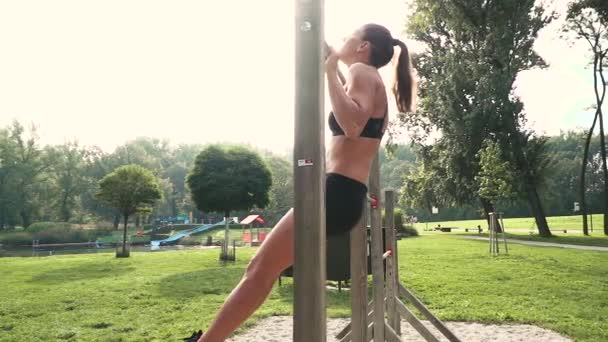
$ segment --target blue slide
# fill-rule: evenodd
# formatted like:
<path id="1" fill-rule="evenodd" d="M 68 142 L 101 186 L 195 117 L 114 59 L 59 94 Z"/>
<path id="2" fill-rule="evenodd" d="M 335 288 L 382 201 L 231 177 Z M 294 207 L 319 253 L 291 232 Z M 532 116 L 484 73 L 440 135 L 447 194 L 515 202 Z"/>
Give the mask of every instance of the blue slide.
<path id="1" fill-rule="evenodd" d="M 201 226 L 172 235 L 165 239 L 159 240 L 151 241 L 151 245 L 154 246 L 172 245 L 177 244 L 179 240 L 187 236 L 197 233 L 202 232 L 221 226 L 225 226 L 225 220 L 212 224 L 209 224 Z"/>

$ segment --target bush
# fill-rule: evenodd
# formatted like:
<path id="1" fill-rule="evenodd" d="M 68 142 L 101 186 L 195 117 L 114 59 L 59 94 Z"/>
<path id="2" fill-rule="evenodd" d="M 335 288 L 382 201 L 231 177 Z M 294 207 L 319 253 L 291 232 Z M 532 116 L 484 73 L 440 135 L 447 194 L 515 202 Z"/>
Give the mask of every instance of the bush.
<path id="1" fill-rule="evenodd" d="M 404 219 L 404 215 L 402 210 L 398 208 L 396 208 L 394 213 L 395 219 L 395 226 L 397 233 L 398 236 L 403 237 L 418 236 L 419 234 L 417 230 L 411 225 L 409 225 L 405 224 Z"/>
<path id="2" fill-rule="evenodd" d="M 87 229 L 90 229 L 104 231 L 117 231 L 117 230 L 112 223 L 108 222 L 98 222 L 90 224 L 87 225 Z"/>
<path id="3" fill-rule="evenodd" d="M 59 229 L 68 230 L 73 226 L 69 223 L 65 222 L 36 222 L 27 227 L 26 231 L 33 233 L 39 232 L 51 229 Z"/>
<path id="4" fill-rule="evenodd" d="M 34 239 L 39 240 L 39 243 L 43 244 L 54 243 L 70 243 L 83 242 L 94 241 L 97 237 L 94 230 L 74 229 L 69 228 L 55 227 L 39 232 L 33 234 Z"/>
<path id="5" fill-rule="evenodd" d="M 409 225 L 403 225 L 399 226 L 396 226 L 397 235 L 400 237 L 405 237 L 418 236 L 419 234 L 418 232 L 413 226 Z"/>
<path id="6" fill-rule="evenodd" d="M 31 245 L 33 238 L 31 233 L 27 232 L 13 232 L 0 235 L 0 244 L 11 246 Z"/>

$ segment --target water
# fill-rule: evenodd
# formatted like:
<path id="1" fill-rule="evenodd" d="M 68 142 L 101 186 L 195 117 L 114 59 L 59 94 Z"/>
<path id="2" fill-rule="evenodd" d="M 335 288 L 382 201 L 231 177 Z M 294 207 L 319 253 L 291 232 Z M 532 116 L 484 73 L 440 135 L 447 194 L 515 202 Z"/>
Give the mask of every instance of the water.
<path id="1" fill-rule="evenodd" d="M 78 248 L 72 247 L 51 247 L 39 248 L 33 251 L 32 247 L 14 247 L 0 246 L 0 257 L 43 257 L 59 255 L 84 254 L 105 253 L 115 253 L 116 249 L 114 246 L 88 247 L 82 247 Z M 220 248 L 216 246 L 185 246 L 181 245 L 169 246 L 133 245 L 129 248 L 131 252 L 159 252 L 168 251 L 191 250 L 195 250 L 215 248 Z"/>

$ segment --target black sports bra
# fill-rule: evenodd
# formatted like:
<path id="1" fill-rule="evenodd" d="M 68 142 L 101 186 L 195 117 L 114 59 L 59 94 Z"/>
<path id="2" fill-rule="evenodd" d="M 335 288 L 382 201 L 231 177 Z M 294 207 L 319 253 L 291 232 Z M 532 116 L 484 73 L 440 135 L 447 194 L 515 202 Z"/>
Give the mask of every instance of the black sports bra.
<path id="1" fill-rule="evenodd" d="M 381 118 L 370 118 L 367 122 L 360 135 L 360 137 L 374 138 L 378 139 L 382 139 L 384 132 L 383 130 L 386 113 L 385 116 Z M 335 118 L 333 111 L 329 115 L 328 124 L 333 136 L 345 135 L 344 131 L 340 126 Z"/>

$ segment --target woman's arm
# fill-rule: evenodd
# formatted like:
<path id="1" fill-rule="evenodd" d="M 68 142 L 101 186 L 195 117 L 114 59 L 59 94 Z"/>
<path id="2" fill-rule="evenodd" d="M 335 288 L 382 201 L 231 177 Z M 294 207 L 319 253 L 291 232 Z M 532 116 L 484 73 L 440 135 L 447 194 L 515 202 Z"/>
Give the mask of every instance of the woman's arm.
<path id="1" fill-rule="evenodd" d="M 326 67 L 326 71 L 328 83 L 329 94 L 335 118 L 347 137 L 358 137 L 372 113 L 374 92 L 375 76 L 370 67 L 360 63 L 353 64 L 349 69 L 348 87 L 348 91 L 345 90 L 338 77 L 337 61 L 334 66 L 330 60 Z"/>
<path id="2" fill-rule="evenodd" d="M 328 42 L 324 41 L 324 51 L 326 60 L 332 54 L 333 50 L 327 43 Z M 336 70 L 337 71 L 337 75 L 341 83 L 344 85 L 346 84 L 346 79 L 338 67 Z"/>

